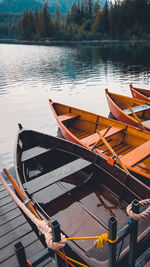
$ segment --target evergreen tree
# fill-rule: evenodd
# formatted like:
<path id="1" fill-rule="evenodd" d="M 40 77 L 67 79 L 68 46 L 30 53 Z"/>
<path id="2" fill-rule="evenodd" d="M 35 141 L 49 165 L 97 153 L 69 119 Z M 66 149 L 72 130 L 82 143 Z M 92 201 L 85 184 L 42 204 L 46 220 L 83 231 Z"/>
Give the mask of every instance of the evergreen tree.
<path id="1" fill-rule="evenodd" d="M 108 3 L 107 0 L 106 1 L 102 11 L 100 18 L 100 32 L 103 34 L 108 34 L 110 30 L 109 15 L 108 7 Z"/>
<path id="2" fill-rule="evenodd" d="M 45 37 L 50 37 L 52 34 L 52 30 L 53 32 L 52 28 L 52 24 L 50 14 L 48 10 L 48 3 L 46 2 L 45 1 L 42 14 L 43 16 L 43 20 L 44 26 L 45 30 L 44 28 L 45 33 Z"/>

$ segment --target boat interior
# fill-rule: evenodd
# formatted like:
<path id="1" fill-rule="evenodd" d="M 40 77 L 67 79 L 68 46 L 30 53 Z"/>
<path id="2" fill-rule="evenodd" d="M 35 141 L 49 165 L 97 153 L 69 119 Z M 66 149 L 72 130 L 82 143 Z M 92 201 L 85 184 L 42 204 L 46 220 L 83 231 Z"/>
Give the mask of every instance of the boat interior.
<path id="1" fill-rule="evenodd" d="M 135 117 L 134 113 L 137 115 L 141 122 L 147 123 L 147 127 L 148 125 L 150 128 L 150 104 L 142 100 L 140 100 L 133 98 L 125 96 L 115 94 L 111 93 L 108 93 L 108 94 L 117 106 L 126 114 L 130 116 L 134 119 L 135 119 Z M 131 110 L 132 108 L 132 112 Z"/>
<path id="2" fill-rule="evenodd" d="M 109 119 L 73 108 L 72 108 L 59 104 L 54 103 L 54 107 L 56 114 L 57 112 L 58 117 L 67 129 L 79 140 L 81 144 L 107 157 L 112 157 L 112 153 L 109 148 L 102 140 L 99 135 L 100 134 L 104 137 L 108 144 L 113 149 L 114 153 L 118 155 L 124 163 L 126 165 L 130 168 L 130 167 L 140 174 L 150 178 L 150 139 L 149 134 L 143 134 L 131 127 L 125 125 L 118 122 L 113 121 L 113 122 Z"/>

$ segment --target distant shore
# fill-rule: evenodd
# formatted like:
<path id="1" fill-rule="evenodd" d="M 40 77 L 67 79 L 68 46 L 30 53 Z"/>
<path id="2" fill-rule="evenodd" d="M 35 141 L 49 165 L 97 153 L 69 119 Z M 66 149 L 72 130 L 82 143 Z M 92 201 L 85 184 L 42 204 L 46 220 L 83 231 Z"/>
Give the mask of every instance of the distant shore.
<path id="1" fill-rule="evenodd" d="M 140 44 L 149 44 L 150 46 L 150 40 L 37 40 L 39 41 L 33 40 L 28 40 L 10 39 L 0 39 L 0 43 L 11 44 L 18 44 L 35 45 L 44 45 L 48 46 L 55 45 L 79 44 L 82 45 L 82 44 L 86 45 L 90 44 L 97 45 L 101 45 L 108 44 L 114 45 L 129 44 L 133 45 Z"/>

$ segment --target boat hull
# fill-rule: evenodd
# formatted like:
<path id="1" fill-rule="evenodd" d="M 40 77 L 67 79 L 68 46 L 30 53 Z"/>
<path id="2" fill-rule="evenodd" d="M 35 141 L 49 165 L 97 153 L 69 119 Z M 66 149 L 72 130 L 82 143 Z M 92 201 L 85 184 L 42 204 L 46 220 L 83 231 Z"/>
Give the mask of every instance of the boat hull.
<path id="1" fill-rule="evenodd" d="M 124 113 L 123 113 L 121 109 L 120 110 L 111 99 L 107 93 L 106 96 L 108 104 L 110 111 L 117 120 L 122 122 L 125 123 L 126 123 L 135 127 L 139 127 L 139 125 L 136 121 L 132 119 Z"/>
<path id="2" fill-rule="evenodd" d="M 137 88 L 136 88 L 131 85 L 130 86 L 130 90 L 133 97 L 134 98 L 135 98 L 146 101 L 149 103 L 150 103 L 150 98 L 149 100 L 150 95 L 150 91 L 145 89 Z"/>
<path id="3" fill-rule="evenodd" d="M 22 188 L 31 198 L 34 203 L 39 203 L 36 206 L 37 212 L 46 219 L 58 220 L 60 224 L 61 230 L 66 236 L 72 236 L 99 235 L 108 229 L 108 219 L 112 216 L 116 217 L 121 227 L 128 219 L 124 209 L 130 202 L 135 199 L 147 198 L 150 193 L 150 189 L 130 174 L 128 174 L 115 164 L 114 166 L 108 165 L 106 159 L 82 147 L 63 139 L 50 136 L 34 131 L 22 129 L 18 134 L 15 153 L 15 169 L 18 182 Z M 81 240 L 67 242 L 68 246 L 73 252 L 74 256 L 81 258 L 81 262 L 93 267 L 97 266 L 102 267 L 108 266 L 108 256 L 106 252 L 99 251 L 97 258 L 97 250 L 93 245 L 93 241 Z M 150 231 L 146 223 L 142 226 L 142 231 L 139 235 L 139 240 L 144 241 Z M 127 254 L 129 245 L 125 244 L 126 248 L 121 254 L 121 261 Z M 66 252 L 68 256 L 68 250 L 66 245 Z"/>

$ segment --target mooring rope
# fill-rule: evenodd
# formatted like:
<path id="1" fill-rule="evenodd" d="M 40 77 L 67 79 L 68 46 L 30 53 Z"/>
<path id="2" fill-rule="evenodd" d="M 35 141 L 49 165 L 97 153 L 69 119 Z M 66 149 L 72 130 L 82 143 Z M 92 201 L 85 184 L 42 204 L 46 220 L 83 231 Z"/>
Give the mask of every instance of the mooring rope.
<path id="1" fill-rule="evenodd" d="M 6 182 L 2 176 L 3 175 L 0 175 L 0 179 L 2 183 L 15 202 L 37 227 L 39 231 L 43 234 L 44 234 L 45 238 L 48 248 L 50 248 L 55 251 L 59 250 L 59 249 L 64 247 L 66 243 L 66 238 L 61 232 L 61 241 L 57 242 L 53 242 L 52 228 L 48 226 L 49 222 L 44 221 L 46 220 L 41 220 L 37 219 L 33 213 L 26 207 L 22 201 L 20 201 L 20 200 L 12 190 L 8 184 Z"/>
<path id="2" fill-rule="evenodd" d="M 142 212 L 138 214 L 134 213 L 132 210 L 132 203 L 127 206 L 126 211 L 129 217 L 135 220 L 139 220 L 143 219 L 149 215 L 150 215 L 150 206 Z M 147 199 L 139 201 L 140 206 L 142 206 L 150 204 L 150 199 Z"/>

